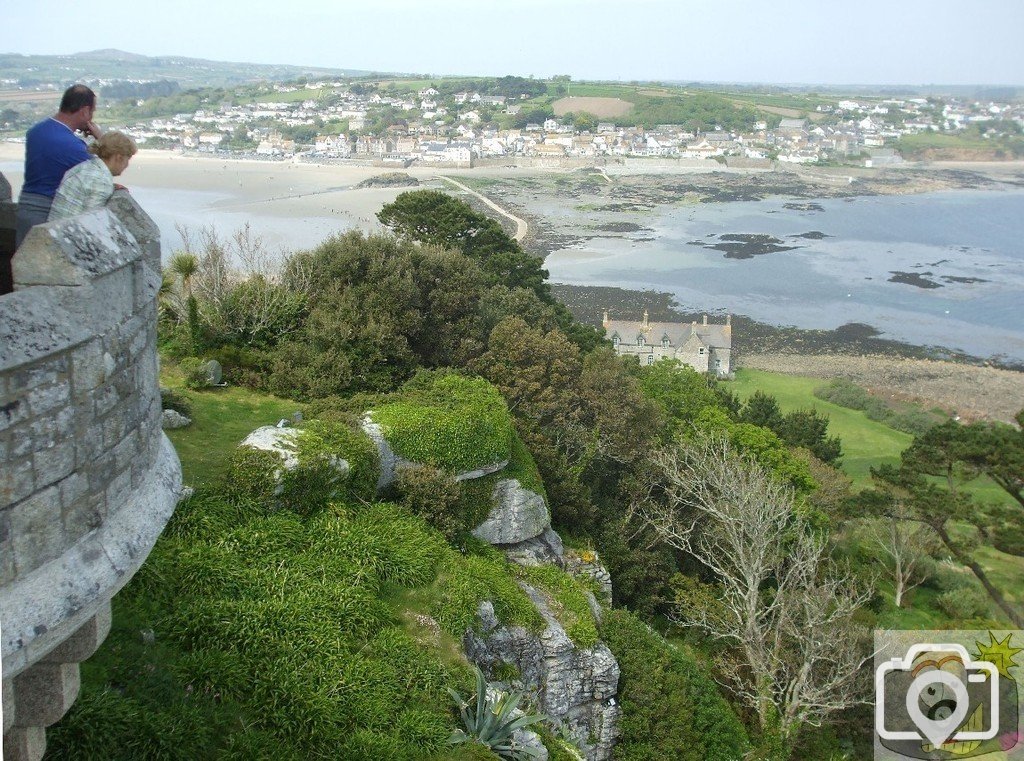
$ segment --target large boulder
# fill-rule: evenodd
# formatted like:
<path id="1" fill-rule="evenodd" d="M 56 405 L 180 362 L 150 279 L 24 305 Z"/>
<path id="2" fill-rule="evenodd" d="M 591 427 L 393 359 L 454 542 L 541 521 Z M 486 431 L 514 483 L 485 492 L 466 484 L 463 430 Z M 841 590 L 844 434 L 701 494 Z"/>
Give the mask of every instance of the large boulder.
<path id="1" fill-rule="evenodd" d="M 536 537 L 544 532 L 550 525 L 550 516 L 544 499 L 540 494 L 524 488 L 517 479 L 502 479 L 497 482 L 492 495 L 493 506 L 485 521 L 472 531 L 473 535 L 482 540 L 495 545 L 513 545 Z"/>

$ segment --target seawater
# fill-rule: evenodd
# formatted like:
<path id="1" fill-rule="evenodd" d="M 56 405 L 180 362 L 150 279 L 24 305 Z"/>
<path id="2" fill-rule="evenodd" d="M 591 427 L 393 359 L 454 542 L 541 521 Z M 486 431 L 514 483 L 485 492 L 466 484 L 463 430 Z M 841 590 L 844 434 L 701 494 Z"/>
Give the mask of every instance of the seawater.
<path id="1" fill-rule="evenodd" d="M 658 209 L 634 220 L 647 229 L 626 237 L 594 238 L 548 255 L 545 263 L 552 282 L 670 291 L 685 309 L 743 314 L 765 323 L 826 330 L 854 322 L 871 325 L 888 338 L 1018 362 L 1024 361 L 1024 190 L 999 191 L 956 191 L 900 196 L 870 196 L 812 201 L 773 198 L 761 201 L 700 204 Z M 770 234 L 796 249 L 733 260 L 696 242 L 716 243 L 722 234 Z M 926 288 L 890 280 L 896 272 L 909 273 L 941 287 Z M 816 204 L 821 210 L 786 209 L 786 204 Z M 818 240 L 796 237 L 813 231 L 829 236 Z"/>

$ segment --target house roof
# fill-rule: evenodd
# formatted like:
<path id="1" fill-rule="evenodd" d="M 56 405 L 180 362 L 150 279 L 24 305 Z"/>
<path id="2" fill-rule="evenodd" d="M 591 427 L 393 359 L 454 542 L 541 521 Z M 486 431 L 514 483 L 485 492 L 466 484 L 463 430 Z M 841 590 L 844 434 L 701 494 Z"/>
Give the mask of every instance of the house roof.
<path id="1" fill-rule="evenodd" d="M 676 347 L 684 345 L 694 332 L 703 343 L 713 348 L 731 349 L 732 335 L 730 324 L 676 323 L 668 322 L 648 322 L 646 329 L 642 321 L 610 320 L 605 324 L 606 333 L 610 338 L 617 333 L 621 341 L 633 343 L 639 335 L 643 335 L 647 343 L 660 344 L 667 335 L 671 345 Z"/>

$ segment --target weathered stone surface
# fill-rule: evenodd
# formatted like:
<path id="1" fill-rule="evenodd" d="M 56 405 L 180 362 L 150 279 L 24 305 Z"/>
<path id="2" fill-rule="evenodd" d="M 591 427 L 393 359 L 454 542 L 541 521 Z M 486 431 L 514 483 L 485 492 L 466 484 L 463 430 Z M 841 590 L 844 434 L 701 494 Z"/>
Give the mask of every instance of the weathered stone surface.
<path id="1" fill-rule="evenodd" d="M 392 449 L 388 443 L 380 425 L 374 422 L 369 413 L 363 419 L 361 423 L 362 430 L 370 437 L 378 451 L 380 470 L 377 486 L 377 493 L 381 492 L 395 481 L 398 468 L 402 466 L 410 466 L 416 464 L 398 456 Z"/>
<path id="2" fill-rule="evenodd" d="M 132 576 L 148 554 L 176 505 L 181 481 L 180 463 L 174 450 L 163 434 L 157 431 L 160 441 L 157 458 L 148 469 L 145 481 L 113 509 L 100 526 L 69 547 L 59 556 L 41 565 L 18 566 L 18 577 L 0 588 L 0 609 L 4 615 L 1 645 L 5 676 L 15 676 L 48 653 L 85 624 Z"/>
<path id="3" fill-rule="evenodd" d="M 241 442 L 240 446 L 271 452 L 279 456 L 283 467 L 287 470 L 291 470 L 297 467 L 299 463 L 296 448 L 301 429 L 289 428 L 279 428 L 275 426 L 264 426 L 254 430 Z"/>
<path id="4" fill-rule="evenodd" d="M 46 747 L 45 728 L 37 726 L 26 728 L 14 727 L 5 734 L 3 740 L 4 760 L 9 761 L 40 761 L 45 753 Z"/>
<path id="5" fill-rule="evenodd" d="M 74 346 L 91 337 L 89 326 L 83 323 L 78 314 L 68 309 L 64 302 L 62 289 L 25 289 L 16 291 L 3 297 L 3 307 L 0 311 L 0 372 L 7 371 Z M 21 258 L 21 252 L 14 260 Z"/>
<path id="6" fill-rule="evenodd" d="M 539 535 L 515 544 L 501 546 L 502 551 L 510 560 L 524 566 L 535 566 L 549 564 L 564 567 L 563 557 L 564 553 L 562 542 L 558 534 L 549 526 Z"/>
<path id="7" fill-rule="evenodd" d="M 502 470 L 508 465 L 509 459 L 504 459 L 470 470 L 457 473 L 454 478 L 455 481 L 459 481 L 474 480 Z"/>
<path id="8" fill-rule="evenodd" d="M 550 526 L 550 518 L 543 496 L 522 487 L 517 479 L 502 479 L 496 484 L 493 494 L 494 506 L 485 521 L 472 531 L 473 535 L 482 540 L 497 545 L 515 544 L 537 536 Z"/>
<path id="9" fill-rule="evenodd" d="M 166 409 L 162 411 L 161 427 L 164 429 L 177 429 L 191 425 L 192 419 L 172 409 Z"/>
<path id="10" fill-rule="evenodd" d="M 565 554 L 565 570 L 575 576 L 588 578 L 596 582 L 600 590 L 600 599 L 603 604 L 608 606 L 612 605 L 612 583 L 610 574 L 606 568 L 602 565 L 596 552 L 590 551 L 584 554 L 572 552 Z"/>
<path id="11" fill-rule="evenodd" d="M 118 269 L 142 257 L 142 250 L 127 228 L 105 207 L 85 214 L 33 227 L 26 237 L 14 260 L 15 280 L 19 287 L 38 285 L 86 285 L 91 279 Z"/>
<path id="12" fill-rule="evenodd" d="M 482 604 L 478 610 L 482 631 L 467 630 L 463 639 L 463 646 L 468 658 L 479 665 L 487 673 L 493 673 L 501 663 L 514 664 L 519 671 L 519 679 L 511 687 L 524 690 L 535 699 L 539 710 L 566 728 L 568 734 L 590 761 L 604 761 L 610 758 L 618 731 L 619 709 L 614 699 L 618 687 L 619 667 L 610 651 L 602 642 L 589 649 L 576 648 L 553 614 L 544 595 L 527 585 L 522 585 L 545 621 L 545 630 L 538 635 L 519 627 L 506 627 L 498 624 L 492 608 Z"/>
<path id="13" fill-rule="evenodd" d="M 45 727 L 57 722 L 67 711 L 77 697 L 80 686 L 80 676 L 78 663 L 38 663 L 17 677 L 14 682 L 15 702 L 15 722 L 17 726 L 28 727 Z"/>

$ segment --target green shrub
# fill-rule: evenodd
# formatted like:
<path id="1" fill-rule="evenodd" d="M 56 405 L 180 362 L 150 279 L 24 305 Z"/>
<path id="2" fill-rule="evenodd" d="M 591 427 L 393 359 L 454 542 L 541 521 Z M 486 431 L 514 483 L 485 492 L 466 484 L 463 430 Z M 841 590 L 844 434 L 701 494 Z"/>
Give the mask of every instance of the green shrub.
<path id="1" fill-rule="evenodd" d="M 524 488 L 539 494 L 547 501 L 547 497 L 542 480 L 535 462 L 531 454 L 519 436 L 513 432 L 509 464 L 501 473 L 503 478 L 516 478 Z"/>
<path id="2" fill-rule="evenodd" d="M 190 389 L 195 390 L 203 389 L 209 387 L 209 376 L 206 367 L 207 362 L 197 357 L 187 357 L 179 362 L 179 369 L 183 373 L 185 386 Z"/>
<path id="3" fill-rule="evenodd" d="M 864 410 L 871 399 L 870 394 L 864 389 L 845 378 L 836 378 L 821 386 L 816 387 L 813 391 L 814 396 L 818 398 L 846 408 L 857 410 Z"/>
<path id="4" fill-rule="evenodd" d="M 374 497 L 379 473 L 378 455 L 375 445 L 363 431 L 345 423 L 313 420 L 297 430 L 294 448 L 298 466 L 285 470 L 277 453 L 241 446 L 232 457 L 229 467 L 227 481 L 230 493 L 236 497 L 285 508 L 306 516 L 314 514 L 333 501 L 366 501 Z M 350 465 L 347 473 L 340 473 L 335 463 L 342 458 Z"/>
<path id="5" fill-rule="evenodd" d="M 620 671 L 618 700 L 622 708 L 619 740 L 612 757 L 622 761 L 648 761 L 652 759 L 668 759 L 702 761 L 733 761 L 743 757 L 749 748 L 749 742 L 742 724 L 720 693 L 718 687 L 693 658 L 684 651 L 667 643 L 628 611 L 619 609 L 606 612 L 601 627 L 601 636 L 618 660 Z"/>
<path id="6" fill-rule="evenodd" d="M 422 372 L 404 386 L 401 400 L 382 405 L 372 412 L 372 419 L 381 426 L 389 443 L 397 454 L 415 462 L 457 472 L 472 470 L 495 462 L 509 459 L 513 430 L 508 409 L 499 392 L 485 380 L 452 374 Z"/>
<path id="7" fill-rule="evenodd" d="M 515 582 L 510 569 L 510 564 L 495 548 L 479 547 L 480 554 L 462 555 L 452 552 L 442 567 L 438 582 L 440 591 L 431 608 L 431 614 L 444 630 L 460 640 L 466 630 L 478 625 L 476 614 L 480 601 L 492 601 L 497 618 L 506 626 L 518 625 L 535 632 L 543 631 L 544 621 L 526 594 Z"/>
<path id="8" fill-rule="evenodd" d="M 982 591 L 972 587 L 964 586 L 944 592 L 936 598 L 936 604 L 952 620 L 961 620 L 985 617 L 989 612 L 989 600 Z"/>
<path id="9" fill-rule="evenodd" d="M 187 417 L 192 416 L 192 406 L 187 396 L 181 392 L 166 388 L 160 388 L 161 406 L 163 410 L 173 410 Z"/>
<path id="10" fill-rule="evenodd" d="M 1008 523 L 994 529 L 993 533 L 992 542 L 996 549 L 1009 554 L 1024 557 L 1024 526 L 1019 523 Z"/>
<path id="11" fill-rule="evenodd" d="M 429 466 L 412 465 L 401 467 L 397 473 L 396 489 L 401 503 L 414 514 L 421 517 L 442 533 L 449 542 L 455 542 L 464 532 L 473 528 L 455 509 L 461 494 L 460 484 L 449 474 Z"/>

